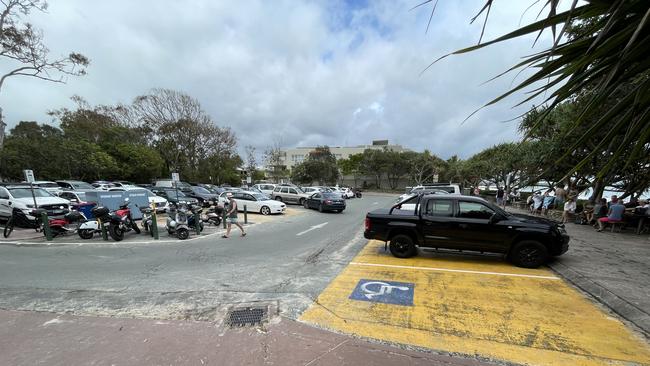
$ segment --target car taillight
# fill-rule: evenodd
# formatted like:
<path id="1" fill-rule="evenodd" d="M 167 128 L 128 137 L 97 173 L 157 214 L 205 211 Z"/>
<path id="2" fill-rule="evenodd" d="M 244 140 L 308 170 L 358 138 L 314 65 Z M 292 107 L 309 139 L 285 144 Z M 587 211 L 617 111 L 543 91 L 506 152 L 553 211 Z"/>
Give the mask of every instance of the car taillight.
<path id="1" fill-rule="evenodd" d="M 365 220 L 365 230 L 368 231 L 371 229 L 371 223 L 370 219 L 366 217 Z"/>

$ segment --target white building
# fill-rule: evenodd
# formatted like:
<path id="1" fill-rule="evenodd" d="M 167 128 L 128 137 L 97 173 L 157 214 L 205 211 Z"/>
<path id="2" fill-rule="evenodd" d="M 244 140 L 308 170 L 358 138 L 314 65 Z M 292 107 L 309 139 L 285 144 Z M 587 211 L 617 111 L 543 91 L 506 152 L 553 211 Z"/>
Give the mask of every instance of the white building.
<path id="1" fill-rule="evenodd" d="M 347 159 L 350 155 L 363 153 L 367 149 L 375 149 L 380 150 L 385 148 L 389 150 L 400 152 L 410 150 L 398 145 L 390 145 L 388 140 L 374 140 L 371 145 L 362 145 L 350 147 L 343 147 L 329 146 L 330 151 L 337 160 L 342 159 Z M 297 147 L 295 148 L 282 150 L 281 159 L 282 165 L 285 165 L 287 169 L 291 169 L 296 165 L 305 161 L 311 151 L 312 151 L 317 147 Z"/>

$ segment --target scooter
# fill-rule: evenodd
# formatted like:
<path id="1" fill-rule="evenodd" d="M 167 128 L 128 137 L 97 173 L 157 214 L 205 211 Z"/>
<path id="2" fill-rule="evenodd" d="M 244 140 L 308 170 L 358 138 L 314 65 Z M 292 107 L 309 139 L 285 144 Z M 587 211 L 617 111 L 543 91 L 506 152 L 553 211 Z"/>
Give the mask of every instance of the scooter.
<path id="1" fill-rule="evenodd" d="M 109 209 L 102 206 L 98 206 L 91 209 L 92 214 L 95 218 L 95 220 L 89 220 L 81 224 L 78 229 L 78 235 L 83 239 L 92 239 L 95 233 L 101 233 L 102 229 L 101 230 L 102 225 L 109 234 L 110 234 L 109 228 L 111 223 L 111 214 Z"/>
<path id="2" fill-rule="evenodd" d="M 205 223 L 209 225 L 213 225 L 218 226 L 222 223 L 222 219 L 223 209 L 219 207 L 211 206 L 213 207 L 208 208 L 207 212 L 205 215 L 201 215 L 201 219 L 203 223 Z"/>
<path id="3" fill-rule="evenodd" d="M 153 238 L 154 234 L 152 229 L 153 221 L 153 209 L 150 207 L 139 207 L 139 209 L 142 214 L 142 226 L 145 232 L 148 232 Z"/>
<path id="4" fill-rule="evenodd" d="M 87 221 L 86 217 L 83 213 L 73 210 L 64 215 L 63 219 L 51 219 L 48 223 L 52 236 L 55 237 L 67 234 L 77 233 L 82 224 Z"/>
<path id="5" fill-rule="evenodd" d="M 183 240 L 188 239 L 190 235 L 190 228 L 188 222 L 188 209 L 184 206 L 178 207 L 174 204 L 170 204 L 168 216 L 166 222 L 166 229 L 169 235 L 171 236 L 175 235 L 178 239 Z"/>

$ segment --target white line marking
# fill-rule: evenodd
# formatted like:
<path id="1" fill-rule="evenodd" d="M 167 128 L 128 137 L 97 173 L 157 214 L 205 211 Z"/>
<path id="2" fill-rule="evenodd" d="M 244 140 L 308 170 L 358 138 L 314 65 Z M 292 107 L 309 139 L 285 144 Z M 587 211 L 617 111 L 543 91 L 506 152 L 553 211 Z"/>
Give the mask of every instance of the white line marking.
<path id="1" fill-rule="evenodd" d="M 296 236 L 300 236 L 313 230 L 315 230 L 323 227 L 328 224 L 328 222 L 324 222 L 324 223 L 312 226 L 312 227 L 304 231 L 297 234 L 296 235 Z"/>
<path id="2" fill-rule="evenodd" d="M 505 276 L 516 277 L 533 278 L 555 280 L 560 280 L 560 278 L 553 276 L 528 275 L 520 274 L 492 272 L 480 271 L 464 270 L 448 269 L 444 268 L 422 267 L 378 264 L 372 263 L 350 262 L 351 265 L 367 266 L 374 267 L 382 267 L 393 268 L 410 269 L 436 271 L 446 272 L 465 273 L 477 274 L 490 275 Z"/>

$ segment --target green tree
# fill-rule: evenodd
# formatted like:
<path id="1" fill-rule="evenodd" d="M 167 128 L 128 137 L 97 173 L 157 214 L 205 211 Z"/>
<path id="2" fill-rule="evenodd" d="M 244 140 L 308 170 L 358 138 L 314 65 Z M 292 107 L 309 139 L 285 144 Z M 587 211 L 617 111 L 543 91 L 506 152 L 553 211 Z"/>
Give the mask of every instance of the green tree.
<path id="1" fill-rule="evenodd" d="M 381 178 L 385 173 L 387 168 L 388 162 L 385 151 L 383 150 L 370 149 L 366 149 L 363 153 L 363 157 L 360 164 L 360 170 L 362 174 L 373 177 L 375 181 L 375 186 L 377 189 L 381 189 Z"/>
<path id="2" fill-rule="evenodd" d="M 624 169 L 628 169 L 645 156 L 650 137 L 650 73 L 647 52 L 650 47 L 648 20 L 650 16 L 650 4 L 647 0 L 609 1 L 588 0 L 580 2 L 574 1 L 569 9 L 558 13 L 559 0 L 545 0 L 544 5 L 549 10 L 545 17 L 493 40 L 456 51 L 449 55 L 471 52 L 496 43 L 531 34 L 539 34 L 551 28 L 554 39 L 553 43 L 543 51 L 526 56 L 507 72 L 526 69 L 536 70 L 533 74 L 502 95 L 489 102 L 484 106 L 495 104 L 515 92 L 529 90 L 528 96 L 520 104 L 540 97 L 545 98 L 543 104 L 548 103 L 547 108 L 537 116 L 535 124 L 543 124 L 546 116 L 563 103 L 571 101 L 578 96 L 585 97 L 585 102 L 581 103 L 577 118 L 571 121 L 565 137 L 576 129 L 584 129 L 566 147 L 561 159 L 568 159 L 587 142 L 603 130 L 608 138 L 600 140 L 598 146 L 564 172 L 568 176 L 595 158 L 603 158 L 600 153 L 611 141 L 610 136 L 620 136 L 614 149 L 606 157 L 610 163 L 600 166 L 597 176 L 604 179 L 614 176 L 619 169 L 616 162 L 624 162 Z M 473 20 L 486 13 L 484 27 L 494 1 L 486 0 L 485 5 Z M 602 112 L 601 107 L 610 102 L 610 107 Z M 436 4 L 431 0 L 427 0 L 423 4 Z"/>
<path id="3" fill-rule="evenodd" d="M 352 175 L 354 179 L 354 187 L 358 187 L 358 180 L 361 173 L 361 165 L 363 158 L 363 154 L 352 154 L 346 159 L 341 159 L 337 160 L 337 164 L 342 175 L 346 176 Z"/>

